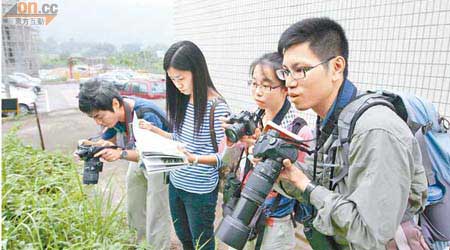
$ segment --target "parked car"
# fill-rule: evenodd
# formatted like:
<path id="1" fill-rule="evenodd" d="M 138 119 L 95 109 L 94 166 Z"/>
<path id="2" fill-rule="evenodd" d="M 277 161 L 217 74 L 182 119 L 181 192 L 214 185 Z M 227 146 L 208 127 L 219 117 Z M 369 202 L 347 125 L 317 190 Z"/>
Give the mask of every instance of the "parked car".
<path id="1" fill-rule="evenodd" d="M 166 97 L 165 80 L 159 80 L 137 79 L 133 79 L 125 84 L 123 89 L 119 91 L 121 95 L 128 96 L 135 96 L 147 99 L 158 99 Z"/>
<path id="2" fill-rule="evenodd" d="M 41 88 L 41 83 L 42 83 L 41 79 L 33 77 L 30 76 L 24 73 L 16 72 L 14 72 L 14 73 L 8 76 L 8 80 L 11 84 L 15 84 L 17 88 L 18 87 L 32 88 L 32 90 L 36 93 L 40 92 Z"/>
<path id="3" fill-rule="evenodd" d="M 25 114 L 30 112 L 34 110 L 34 103 L 35 103 L 37 99 L 37 95 L 30 89 L 29 88 L 25 88 L 17 87 L 13 85 L 9 85 L 9 89 L 10 95 L 9 97 L 7 95 L 7 87 L 8 86 L 3 83 L 1 83 L 1 98 L 13 98 L 17 98 L 18 99 L 19 107 L 19 112 L 20 114 L 25 113 Z"/>
<path id="4" fill-rule="evenodd" d="M 98 81 L 110 83 L 114 85 L 118 90 L 123 89 L 124 85 L 129 81 L 129 78 L 119 73 L 107 73 L 99 75 L 96 78 Z"/>
<path id="5" fill-rule="evenodd" d="M 118 69 L 116 70 L 111 71 L 108 73 L 114 74 L 118 74 L 128 78 L 128 79 L 137 78 L 138 74 L 135 72 L 129 69 Z"/>

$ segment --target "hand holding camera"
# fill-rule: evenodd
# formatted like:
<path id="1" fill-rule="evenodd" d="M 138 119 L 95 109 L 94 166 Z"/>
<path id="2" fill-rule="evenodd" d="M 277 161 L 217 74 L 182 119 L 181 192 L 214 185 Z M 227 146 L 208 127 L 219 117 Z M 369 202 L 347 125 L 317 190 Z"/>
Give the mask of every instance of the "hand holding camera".
<path id="1" fill-rule="evenodd" d="M 286 180 L 292 183 L 295 187 L 299 188 L 302 192 L 304 191 L 306 187 L 311 181 L 303 172 L 300 168 L 296 167 L 292 162 L 287 159 L 286 158 L 283 162 L 284 167 L 281 172 L 279 177 L 280 181 L 281 179 Z"/>
<path id="2" fill-rule="evenodd" d="M 254 113 L 247 111 L 242 111 L 239 113 L 233 115 L 227 119 L 223 120 L 224 124 L 222 125 L 225 129 L 225 133 L 227 140 L 228 147 L 235 143 L 239 141 L 246 143 L 248 147 L 249 146 L 254 145 L 261 132 L 260 128 L 262 128 L 262 118 L 264 114 L 264 110 L 259 109 Z"/>
<path id="3" fill-rule="evenodd" d="M 288 137 L 288 133 L 284 131 L 280 131 L 276 128 L 269 129 L 259 137 L 254 147 L 254 153 L 255 157 L 260 158 L 260 161 L 255 167 L 242 191 L 239 199 L 234 207 L 227 207 L 228 213 L 221 223 L 216 232 L 216 236 L 220 238 L 226 244 L 236 249 L 242 249 L 246 242 L 251 236 L 253 230 L 255 218 L 257 217 L 261 206 L 278 178 L 283 168 L 283 163 L 287 161 L 291 163 L 297 160 L 299 145 L 303 145 L 301 141 L 297 141 L 293 138 Z"/>
<path id="4" fill-rule="evenodd" d="M 83 184 L 97 184 L 99 177 L 99 172 L 101 172 L 103 168 L 103 164 L 100 160 L 100 155 L 104 154 L 104 150 L 109 149 L 117 151 L 117 146 L 111 144 L 113 143 L 102 143 L 104 144 L 108 144 L 108 146 L 96 146 L 97 142 L 87 141 L 81 141 L 75 153 L 80 159 L 84 161 Z"/>

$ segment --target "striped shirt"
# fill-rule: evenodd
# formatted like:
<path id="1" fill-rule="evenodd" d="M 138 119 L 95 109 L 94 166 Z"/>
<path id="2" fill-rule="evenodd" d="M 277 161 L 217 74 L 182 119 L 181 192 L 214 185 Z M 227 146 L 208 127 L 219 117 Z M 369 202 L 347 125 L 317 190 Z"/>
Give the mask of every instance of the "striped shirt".
<path id="1" fill-rule="evenodd" d="M 216 153 L 211 140 L 209 121 L 211 106 L 214 100 L 208 100 L 205 114 L 198 134 L 194 135 L 194 108 L 193 104 L 188 103 L 184 119 L 181 128 L 181 134 L 174 128 L 173 139 L 184 144 L 186 149 L 191 153 L 198 155 L 215 155 L 218 163 L 214 166 L 202 164 L 197 164 L 196 166 L 190 165 L 188 167 L 170 172 L 170 181 L 176 188 L 193 193 L 202 194 L 211 192 L 216 188 L 218 181 L 218 170 L 222 164 L 220 154 Z M 219 117 L 227 116 L 230 114 L 228 105 L 220 101 L 215 108 L 214 117 L 214 128 L 216 135 L 216 141 L 218 145 L 223 138 L 224 138 L 225 134 L 220 122 Z"/>

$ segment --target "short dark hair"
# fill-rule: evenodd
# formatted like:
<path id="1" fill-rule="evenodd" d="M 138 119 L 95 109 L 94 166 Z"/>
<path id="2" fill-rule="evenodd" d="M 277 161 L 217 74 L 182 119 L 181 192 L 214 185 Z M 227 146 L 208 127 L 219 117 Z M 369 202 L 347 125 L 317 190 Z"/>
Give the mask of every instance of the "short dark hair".
<path id="1" fill-rule="evenodd" d="M 216 89 L 213 83 L 209 73 L 205 57 L 199 47 L 190 41 L 181 41 L 171 45 L 165 54 L 163 62 L 163 67 L 166 72 L 166 108 L 170 123 L 174 125 L 177 130 L 181 132 L 181 126 L 183 122 L 189 100 L 189 96 L 182 94 L 176 87 L 169 76 L 167 72 L 170 67 L 172 67 L 178 70 L 190 71 L 192 73 L 193 83 L 194 117 L 194 131 L 196 135 L 199 131 L 206 111 L 208 98 L 208 89 L 210 88 L 219 93 Z"/>
<path id="2" fill-rule="evenodd" d="M 334 56 L 342 56 L 346 62 L 346 66 L 344 70 L 344 78 L 346 78 L 348 73 L 348 54 L 349 56 L 348 42 L 343 28 L 336 22 L 326 17 L 320 18 L 307 18 L 292 25 L 283 32 L 279 40 L 278 47 L 278 52 L 283 55 L 285 50 L 294 45 L 308 42 L 313 53 L 322 61 Z"/>
<path id="3" fill-rule="evenodd" d="M 253 73 L 257 65 L 261 65 L 268 66 L 272 68 L 277 78 L 282 84 L 284 87 L 285 85 L 285 81 L 278 78 L 276 74 L 276 70 L 281 69 L 282 69 L 282 57 L 280 53 L 276 52 L 271 52 L 273 53 L 267 53 L 258 58 L 255 61 L 254 60 L 250 66 L 250 72 L 249 70 L 250 75 L 253 75 Z"/>
<path id="4" fill-rule="evenodd" d="M 83 113 L 90 114 L 94 111 L 105 110 L 114 112 L 112 105 L 113 99 L 117 99 L 121 107 L 123 103 L 123 98 L 115 88 L 111 84 L 103 83 L 94 79 L 83 84 L 81 88 L 78 96 L 79 102 L 79 108 Z"/>

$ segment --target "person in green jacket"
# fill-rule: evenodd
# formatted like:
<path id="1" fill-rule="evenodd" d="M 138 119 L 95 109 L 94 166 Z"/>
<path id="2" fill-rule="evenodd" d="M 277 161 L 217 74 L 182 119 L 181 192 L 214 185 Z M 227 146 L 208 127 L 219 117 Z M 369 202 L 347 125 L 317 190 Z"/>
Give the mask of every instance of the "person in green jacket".
<path id="1" fill-rule="evenodd" d="M 283 69 L 277 71 L 277 76 L 286 81 L 290 99 L 299 111 L 311 109 L 318 115 L 316 149 L 316 171 L 313 170 L 314 156 L 308 157 L 306 164 L 292 163 L 288 160 L 282 161 L 285 167 L 281 175 L 281 184 L 289 194 L 307 204 L 311 204 L 315 211 L 312 223 L 314 229 L 327 239 L 331 239 L 335 249 L 385 249 L 394 239 L 401 223 L 408 221 L 424 207 L 426 199 L 427 183 L 418 143 L 406 124 L 390 108 L 383 106 L 374 106 L 363 113 L 356 123 L 348 153 L 348 174 L 333 187 L 330 183 L 331 178 L 338 176 L 342 169 L 345 153 L 342 147 L 333 145 L 335 138 L 331 133 L 336 125 L 339 112 L 354 99 L 357 90 L 354 84 L 347 79 L 348 69 L 348 43 L 343 28 L 333 20 L 326 18 L 310 18 L 291 25 L 280 37 L 278 49 L 283 56 Z"/>

